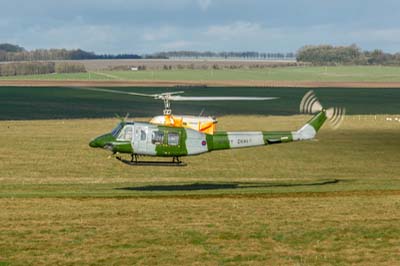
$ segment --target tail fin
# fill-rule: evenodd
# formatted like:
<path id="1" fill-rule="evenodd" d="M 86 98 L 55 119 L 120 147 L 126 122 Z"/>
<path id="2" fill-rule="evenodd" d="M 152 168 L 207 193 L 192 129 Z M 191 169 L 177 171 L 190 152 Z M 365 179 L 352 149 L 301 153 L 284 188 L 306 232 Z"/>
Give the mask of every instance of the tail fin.
<path id="1" fill-rule="evenodd" d="M 312 119 L 305 124 L 302 128 L 295 132 L 292 132 L 293 138 L 294 141 L 305 140 L 309 140 L 314 138 L 319 130 L 327 119 L 326 112 L 325 110 L 321 110 L 323 111 L 318 112 Z"/>
<path id="2" fill-rule="evenodd" d="M 327 119 L 330 121 L 331 126 L 335 129 L 339 127 L 343 120 L 345 115 L 345 108 L 332 107 L 327 109 L 323 108 L 317 97 L 315 95 L 313 91 L 308 91 L 304 96 L 301 102 L 300 107 L 300 112 L 305 113 L 317 114 L 300 129 L 293 133 L 293 140 L 304 140 L 313 139 L 318 131 L 322 126 Z"/>
<path id="3" fill-rule="evenodd" d="M 310 91 L 305 94 L 300 104 L 300 111 L 301 113 L 310 114 L 314 114 L 318 112 L 324 111 L 328 120 L 329 120 L 330 124 L 332 128 L 337 129 L 341 124 L 343 122 L 346 111 L 346 109 L 345 108 L 337 107 L 331 107 L 327 109 L 323 108 L 322 104 L 319 101 L 315 94 L 311 89 Z"/>

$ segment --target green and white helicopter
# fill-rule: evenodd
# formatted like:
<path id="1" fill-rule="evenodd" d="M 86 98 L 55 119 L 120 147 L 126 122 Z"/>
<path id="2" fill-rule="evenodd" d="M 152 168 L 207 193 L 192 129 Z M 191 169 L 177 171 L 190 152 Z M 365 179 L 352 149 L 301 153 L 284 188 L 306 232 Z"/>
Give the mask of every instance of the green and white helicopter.
<path id="1" fill-rule="evenodd" d="M 90 147 L 110 150 L 114 154 L 131 154 L 131 160 L 126 160 L 116 156 L 118 160 L 131 165 L 166 165 L 181 166 L 186 165 L 180 159 L 181 157 L 198 155 L 213 151 L 260 146 L 309 140 L 313 139 L 326 120 L 329 120 L 336 129 L 344 119 L 345 109 L 333 107 L 328 109 L 323 108 L 312 90 L 304 95 L 300 105 L 300 112 L 314 115 L 303 127 L 295 131 L 250 131 L 236 132 L 216 131 L 209 133 L 195 129 L 183 123 L 163 124 L 151 122 L 133 122 L 121 121 L 111 132 L 95 138 L 89 143 Z M 176 93 L 168 93 L 151 95 L 100 89 L 92 89 L 94 90 L 115 93 L 122 93 L 139 96 L 147 96 L 163 100 L 165 104 L 164 115 L 171 116 L 170 101 L 197 100 L 268 100 L 277 99 L 272 97 L 188 97 L 176 96 Z M 139 156 L 170 157 L 173 161 L 140 161 Z M 186 121 L 181 116 L 180 121 Z"/>

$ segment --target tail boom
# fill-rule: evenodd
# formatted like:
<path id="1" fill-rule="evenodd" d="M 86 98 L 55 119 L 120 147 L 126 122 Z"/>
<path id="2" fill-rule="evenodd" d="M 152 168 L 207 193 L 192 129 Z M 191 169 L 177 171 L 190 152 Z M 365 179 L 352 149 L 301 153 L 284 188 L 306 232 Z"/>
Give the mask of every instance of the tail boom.
<path id="1" fill-rule="evenodd" d="M 300 129 L 296 131 L 263 131 L 241 132 L 232 132 L 218 131 L 213 134 L 215 135 L 207 135 L 207 143 L 209 151 L 218 150 L 240 148 L 260 146 L 297 141 L 308 140 L 313 139 L 318 131 L 327 119 L 326 117 L 325 110 L 318 113 Z"/>

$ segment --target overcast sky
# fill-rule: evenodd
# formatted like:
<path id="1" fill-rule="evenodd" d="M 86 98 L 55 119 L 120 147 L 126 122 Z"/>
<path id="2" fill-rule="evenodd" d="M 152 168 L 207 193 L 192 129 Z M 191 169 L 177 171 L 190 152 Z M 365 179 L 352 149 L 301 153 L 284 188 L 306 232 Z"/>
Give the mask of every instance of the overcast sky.
<path id="1" fill-rule="evenodd" d="M 263 52 L 290 52 L 308 44 L 322 44 L 347 45 L 355 43 L 365 50 L 379 48 L 389 52 L 400 52 L 400 0 L 274 0 L 133 0 L 0 0 L 0 43 L 5 42 L 18 44 L 30 50 L 40 48 L 80 48 L 98 53 L 145 53 L 174 50 L 225 51 L 236 51 L 251 50 Z"/>

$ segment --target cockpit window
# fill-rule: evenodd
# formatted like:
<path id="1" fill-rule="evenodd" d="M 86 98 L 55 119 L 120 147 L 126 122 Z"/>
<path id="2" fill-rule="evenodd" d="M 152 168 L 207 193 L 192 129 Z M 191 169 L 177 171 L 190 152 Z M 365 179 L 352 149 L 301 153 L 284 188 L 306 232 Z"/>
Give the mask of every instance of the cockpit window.
<path id="1" fill-rule="evenodd" d="M 111 133 L 116 139 L 119 134 L 123 126 L 122 122 L 121 124 L 120 122 L 117 126 L 117 127 L 114 128 Z"/>
<path id="2" fill-rule="evenodd" d="M 121 131 L 118 137 L 118 140 L 131 141 L 132 141 L 133 133 L 133 131 L 132 126 L 128 125 L 126 125 Z"/>

